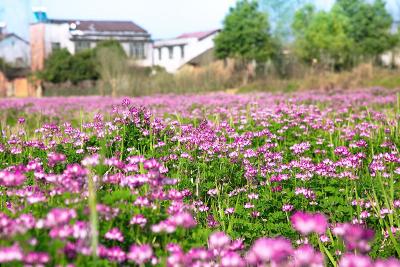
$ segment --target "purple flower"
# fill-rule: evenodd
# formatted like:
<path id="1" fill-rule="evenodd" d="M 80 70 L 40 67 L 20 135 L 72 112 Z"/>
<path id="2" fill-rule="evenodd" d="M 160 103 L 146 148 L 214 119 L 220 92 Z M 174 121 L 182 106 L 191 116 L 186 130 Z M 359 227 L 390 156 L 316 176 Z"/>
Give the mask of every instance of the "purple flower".
<path id="1" fill-rule="evenodd" d="M 57 163 L 61 163 L 65 161 L 66 160 L 66 156 L 64 154 L 53 152 L 52 152 L 48 154 L 48 164 L 50 167 L 54 167 Z"/>

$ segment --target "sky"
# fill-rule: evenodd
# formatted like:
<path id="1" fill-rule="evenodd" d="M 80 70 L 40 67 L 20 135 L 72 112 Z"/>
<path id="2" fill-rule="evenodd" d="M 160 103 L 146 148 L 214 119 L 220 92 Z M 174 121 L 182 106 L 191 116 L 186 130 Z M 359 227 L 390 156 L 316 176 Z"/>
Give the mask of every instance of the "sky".
<path id="1" fill-rule="evenodd" d="M 141 26 L 151 33 L 153 39 L 168 38 L 175 37 L 183 33 L 188 32 L 209 30 L 221 27 L 223 19 L 228 12 L 230 7 L 235 5 L 236 0 L 0 0 L 0 20 L 4 19 L 8 22 L 9 31 L 15 32 L 25 38 L 28 38 L 28 23 L 34 18 L 30 8 L 37 6 L 43 6 L 47 8 L 48 17 L 53 18 L 80 19 L 130 20 Z M 314 0 L 317 7 L 328 10 L 335 0 Z M 394 1 L 400 0 L 387 0 L 389 6 L 394 6 Z"/>
<path id="2" fill-rule="evenodd" d="M 209 30 L 219 28 L 225 15 L 229 11 L 229 7 L 235 4 L 235 0 L 40 0 L 35 0 L 33 3 L 47 7 L 48 16 L 56 18 L 101 19 L 131 20 L 143 27 L 152 34 L 153 38 L 165 38 L 178 36 L 182 33 L 187 32 Z"/>

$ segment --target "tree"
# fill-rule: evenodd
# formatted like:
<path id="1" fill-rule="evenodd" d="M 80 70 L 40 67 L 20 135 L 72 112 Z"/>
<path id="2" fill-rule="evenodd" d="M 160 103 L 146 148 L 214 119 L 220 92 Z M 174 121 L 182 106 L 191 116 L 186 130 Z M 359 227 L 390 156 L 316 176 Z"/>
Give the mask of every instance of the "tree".
<path id="1" fill-rule="evenodd" d="M 293 29 L 296 37 L 295 46 L 295 50 L 299 57 L 311 65 L 316 60 L 324 67 L 333 70 L 341 69 L 347 66 L 350 53 L 353 46 L 353 42 L 346 34 L 349 22 L 345 16 L 335 12 L 328 12 L 322 11 L 316 12 L 314 6 L 310 5 L 306 5 L 296 13 L 293 24 Z"/>
<path id="2" fill-rule="evenodd" d="M 349 21 L 349 26 L 346 30 L 346 34 L 353 40 L 354 44 L 353 53 L 356 57 L 356 61 L 367 59 L 375 59 L 384 52 L 390 49 L 396 44 L 396 40 L 395 36 L 391 34 L 391 29 L 393 21 L 392 17 L 385 8 L 385 2 L 382 0 L 375 0 L 372 4 L 363 0 L 338 0 L 331 11 L 345 16 Z"/>
<path id="3" fill-rule="evenodd" d="M 109 40 L 102 41 L 97 44 L 94 50 L 95 55 L 98 51 L 103 49 L 104 48 L 112 50 L 113 52 L 118 54 L 120 56 L 118 57 L 127 58 L 127 56 L 123 48 L 119 42 L 113 39 L 109 39 Z"/>
<path id="4" fill-rule="evenodd" d="M 71 62 L 72 56 L 67 49 L 58 49 L 52 53 L 47 59 L 45 63 L 45 69 L 39 73 L 39 76 L 46 81 L 54 83 L 60 83 L 68 81 L 70 78 Z"/>
<path id="5" fill-rule="evenodd" d="M 96 69 L 94 50 L 89 49 L 85 50 L 79 52 L 72 57 L 71 63 L 71 71 L 69 75 L 69 80 L 74 83 L 77 83 L 81 81 L 88 80 L 96 80 L 99 78 L 99 74 Z"/>
<path id="6" fill-rule="evenodd" d="M 98 44 L 95 50 L 97 70 L 101 77 L 103 84 L 99 87 L 101 87 L 101 94 L 104 94 L 104 86 L 106 85 L 110 86 L 113 97 L 117 96 L 118 90 L 122 87 L 126 77 L 127 77 L 127 70 L 128 70 L 126 54 L 118 41 L 110 40 Z"/>
<path id="7" fill-rule="evenodd" d="M 248 68 L 250 62 L 254 61 L 263 62 L 267 60 L 271 53 L 271 40 L 269 22 L 266 14 L 258 10 L 258 3 L 254 1 L 242 0 L 237 3 L 235 7 L 230 9 L 229 13 L 225 18 L 223 24 L 223 28 L 219 34 L 215 39 L 215 51 L 216 57 L 220 59 L 233 58 L 237 60 L 241 63 L 242 68 L 246 68 L 243 83 L 247 83 L 248 78 L 250 74 Z"/>
<path id="8" fill-rule="evenodd" d="M 54 83 L 60 83 L 69 81 L 75 84 L 85 80 L 96 80 L 99 76 L 95 66 L 94 55 L 92 50 L 87 50 L 79 52 L 75 55 L 71 55 L 67 49 L 58 49 L 53 51 L 46 61 L 44 70 L 39 73 L 39 77 L 46 81 Z"/>

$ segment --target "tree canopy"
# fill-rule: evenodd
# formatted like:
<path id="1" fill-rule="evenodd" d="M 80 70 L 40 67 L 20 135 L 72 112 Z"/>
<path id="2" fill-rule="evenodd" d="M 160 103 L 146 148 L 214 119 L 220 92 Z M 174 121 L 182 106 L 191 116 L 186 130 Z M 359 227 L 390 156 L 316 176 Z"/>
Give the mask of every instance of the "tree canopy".
<path id="1" fill-rule="evenodd" d="M 354 44 L 354 52 L 359 56 L 370 57 L 374 57 L 384 52 L 392 47 L 395 41 L 393 36 L 390 31 L 394 20 L 385 7 L 385 2 L 382 0 L 376 0 L 372 3 L 360 0 L 338 0 L 331 11 L 333 12 L 341 14 L 349 20 L 349 27 L 347 27 L 346 32 L 347 36 L 353 40 Z"/>
<path id="2" fill-rule="evenodd" d="M 243 1 L 238 1 L 235 7 L 231 8 L 229 13 L 225 18 L 223 24 L 223 28 L 219 35 L 215 39 L 215 53 L 217 57 L 221 59 L 230 58 L 234 58 L 248 62 L 252 60 L 262 61 L 267 59 L 271 52 L 271 43 L 270 28 L 267 15 L 258 9 L 258 3 L 255 1 L 241 0 Z"/>
<path id="3" fill-rule="evenodd" d="M 72 56 L 67 49 L 58 49 L 52 52 L 46 60 L 44 70 L 38 75 L 46 81 L 54 83 L 60 83 L 69 81 L 73 83 L 78 83 L 85 80 L 95 80 L 100 78 L 99 63 L 99 54 L 111 53 L 112 54 L 111 58 L 117 58 L 117 60 L 122 61 L 126 59 L 126 54 L 119 42 L 114 40 L 107 40 L 98 43 L 94 49 L 89 49 L 81 51 Z"/>
<path id="4" fill-rule="evenodd" d="M 393 21 L 392 17 L 385 8 L 385 2 L 381 0 L 376 0 L 372 3 L 362 0 L 338 0 L 330 11 L 317 11 L 313 5 L 307 5 L 296 12 L 292 26 L 295 38 L 295 50 L 298 56 L 306 62 L 310 63 L 316 60 L 326 66 L 335 69 L 349 68 L 364 60 L 373 60 L 396 44 L 397 38 L 390 31 Z"/>

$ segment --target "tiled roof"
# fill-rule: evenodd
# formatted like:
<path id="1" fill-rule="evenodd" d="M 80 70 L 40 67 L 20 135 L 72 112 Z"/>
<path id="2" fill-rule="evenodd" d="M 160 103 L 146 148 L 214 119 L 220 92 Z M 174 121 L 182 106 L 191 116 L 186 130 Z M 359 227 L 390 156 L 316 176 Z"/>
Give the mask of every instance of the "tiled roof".
<path id="1" fill-rule="evenodd" d="M 206 31 L 197 32 L 187 33 L 181 34 L 181 35 L 177 37 L 177 39 L 190 38 L 196 38 L 200 40 L 201 40 L 219 31 L 219 29 L 214 29 L 216 30 Z"/>
<path id="2" fill-rule="evenodd" d="M 0 33 L 0 41 L 1 41 L 8 38 L 13 37 L 14 37 L 28 44 L 30 43 L 24 39 L 16 34 L 14 33 L 6 33 L 8 34 L 6 34 L 1 35 Z"/>
<path id="3" fill-rule="evenodd" d="M 113 32 L 133 32 L 146 33 L 148 32 L 133 22 L 131 21 L 117 21 L 95 20 L 71 20 L 53 19 L 49 19 L 46 23 L 52 23 L 59 24 L 64 23 L 75 24 L 76 30 L 85 31 Z"/>

